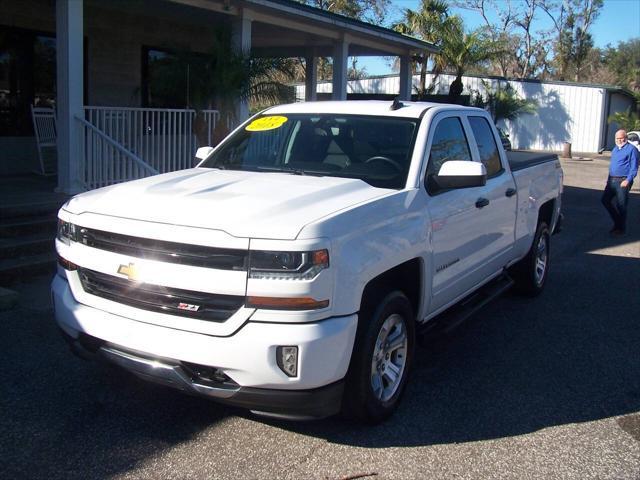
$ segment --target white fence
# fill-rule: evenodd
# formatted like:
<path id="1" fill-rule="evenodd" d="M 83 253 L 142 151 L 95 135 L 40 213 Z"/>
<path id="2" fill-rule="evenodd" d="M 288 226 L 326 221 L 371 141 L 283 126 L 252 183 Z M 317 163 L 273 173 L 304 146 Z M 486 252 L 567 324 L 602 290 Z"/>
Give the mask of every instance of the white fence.
<path id="1" fill-rule="evenodd" d="M 159 173 L 174 171 L 192 167 L 199 140 L 203 144 L 212 145 L 214 138 L 214 132 L 221 116 L 217 110 L 202 110 L 199 115 L 193 109 L 162 109 L 103 107 L 86 106 L 84 119 L 77 119 L 84 131 L 82 149 L 84 183 L 88 189 L 96 188 Z"/>
<path id="2" fill-rule="evenodd" d="M 160 173 L 102 131 L 84 119 L 76 117 L 77 121 L 83 129 L 81 152 L 81 157 L 84 161 L 82 171 L 83 181 L 87 189 L 92 189 Z"/>

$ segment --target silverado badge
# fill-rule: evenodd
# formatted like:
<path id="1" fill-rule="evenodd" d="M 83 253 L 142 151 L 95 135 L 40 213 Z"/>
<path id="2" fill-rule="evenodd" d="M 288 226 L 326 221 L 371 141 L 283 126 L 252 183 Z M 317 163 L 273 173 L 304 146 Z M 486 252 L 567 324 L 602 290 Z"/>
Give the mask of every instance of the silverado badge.
<path id="1" fill-rule="evenodd" d="M 127 265 L 120 265 L 118 269 L 117 273 L 120 274 L 127 276 L 129 280 L 135 281 L 138 280 L 138 272 L 135 265 L 136 264 L 130 263 Z"/>

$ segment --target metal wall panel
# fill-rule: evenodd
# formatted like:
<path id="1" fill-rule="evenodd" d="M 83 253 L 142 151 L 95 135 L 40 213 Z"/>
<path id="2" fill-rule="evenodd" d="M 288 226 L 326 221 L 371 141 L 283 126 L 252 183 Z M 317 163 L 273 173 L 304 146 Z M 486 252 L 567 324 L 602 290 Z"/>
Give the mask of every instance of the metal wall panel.
<path id="1" fill-rule="evenodd" d="M 571 142 L 573 152 L 597 152 L 600 147 L 601 132 L 606 129 L 606 112 L 604 112 L 607 91 L 600 87 L 596 87 L 513 80 L 484 79 L 477 77 L 463 77 L 464 94 L 470 94 L 476 91 L 486 95 L 483 81 L 493 89 L 505 86 L 508 82 L 521 97 L 535 100 L 538 106 L 535 114 L 523 114 L 513 121 L 499 122 L 501 126 L 508 132 L 514 148 L 541 150 L 561 151 L 565 142 Z M 397 75 L 353 81 L 349 81 L 347 89 L 349 93 L 370 93 L 393 94 L 399 92 L 399 81 Z M 455 79 L 455 75 L 440 75 L 435 81 L 434 94 L 448 94 L 450 83 Z M 317 92 L 331 92 L 331 83 L 319 83 Z M 296 97 L 304 100 L 304 85 L 296 87 Z M 627 104 L 617 100 L 612 106 L 610 113 L 614 112 L 618 105 Z M 419 86 L 419 75 L 413 75 L 413 87 Z M 435 80 L 430 73 L 426 80 L 427 87 Z"/>
<path id="2" fill-rule="evenodd" d="M 633 108 L 633 100 L 627 96 L 619 93 L 612 93 L 610 96 L 610 102 L 608 110 L 604 115 L 609 115 L 615 112 L 623 112 Z M 605 148 L 611 150 L 615 145 L 615 133 L 619 127 L 617 124 L 614 123 L 607 125 L 606 136 L 604 140 Z"/>

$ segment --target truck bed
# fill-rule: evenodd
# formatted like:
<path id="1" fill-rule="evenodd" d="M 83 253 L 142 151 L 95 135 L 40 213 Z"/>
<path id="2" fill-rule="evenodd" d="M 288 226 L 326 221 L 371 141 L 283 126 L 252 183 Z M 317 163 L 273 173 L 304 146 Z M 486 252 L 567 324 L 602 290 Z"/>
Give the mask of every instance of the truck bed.
<path id="1" fill-rule="evenodd" d="M 512 171 L 516 171 L 519 170 L 543 163 L 554 161 L 558 159 L 557 155 L 552 153 L 540 152 L 512 151 L 505 151 L 506 155 Z"/>

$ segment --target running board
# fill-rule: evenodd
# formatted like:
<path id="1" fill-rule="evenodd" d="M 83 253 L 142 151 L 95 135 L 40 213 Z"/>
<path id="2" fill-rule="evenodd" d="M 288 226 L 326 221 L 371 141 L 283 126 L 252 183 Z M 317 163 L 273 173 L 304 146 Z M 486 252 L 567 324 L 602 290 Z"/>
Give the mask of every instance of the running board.
<path id="1" fill-rule="evenodd" d="M 448 309 L 436 317 L 427 322 L 423 327 L 418 330 L 418 335 L 424 335 L 436 331 L 440 333 L 449 334 L 467 320 L 475 313 L 491 301 L 505 292 L 513 286 L 514 282 L 509 275 L 505 272 L 470 295 L 457 304 Z"/>

